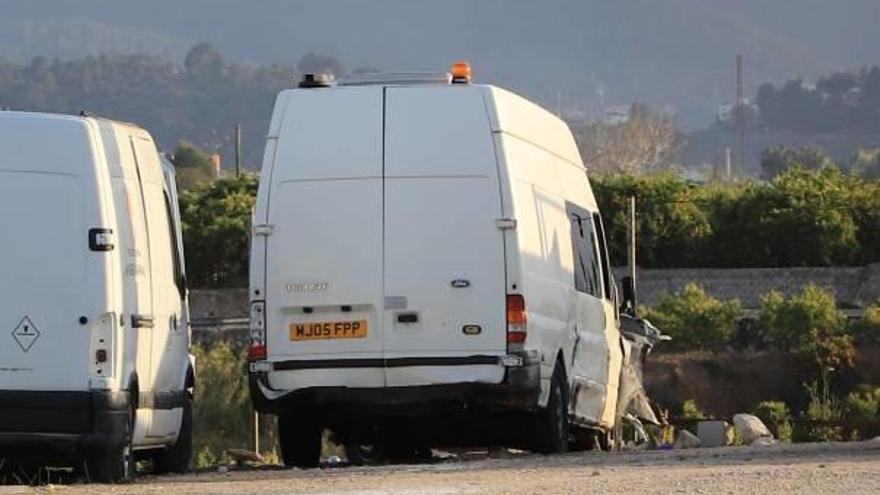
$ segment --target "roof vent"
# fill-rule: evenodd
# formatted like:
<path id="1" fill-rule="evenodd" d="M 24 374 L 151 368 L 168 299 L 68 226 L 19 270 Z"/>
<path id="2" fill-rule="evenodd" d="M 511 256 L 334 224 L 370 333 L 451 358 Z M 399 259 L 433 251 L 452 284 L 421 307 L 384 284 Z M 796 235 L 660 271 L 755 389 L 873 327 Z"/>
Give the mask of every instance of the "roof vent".
<path id="1" fill-rule="evenodd" d="M 334 81 L 332 75 L 326 74 L 304 74 L 298 85 L 299 88 L 322 88 L 331 87 Z"/>

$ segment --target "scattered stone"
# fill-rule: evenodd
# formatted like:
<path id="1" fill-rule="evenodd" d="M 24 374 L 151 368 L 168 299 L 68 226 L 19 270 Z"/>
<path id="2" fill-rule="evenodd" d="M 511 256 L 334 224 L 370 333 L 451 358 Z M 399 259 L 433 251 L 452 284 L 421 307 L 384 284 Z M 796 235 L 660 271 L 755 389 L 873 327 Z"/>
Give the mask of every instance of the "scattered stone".
<path id="1" fill-rule="evenodd" d="M 229 457 L 239 466 L 246 463 L 251 463 L 260 464 L 264 463 L 263 457 L 256 453 L 245 449 L 227 449 L 226 452 Z"/>
<path id="2" fill-rule="evenodd" d="M 764 447 L 773 446 L 777 444 L 777 440 L 776 440 L 771 437 L 761 437 L 756 439 L 750 444 L 751 446 Z"/>
<path id="3" fill-rule="evenodd" d="M 700 421 L 697 426 L 697 435 L 700 441 L 701 447 L 721 447 L 727 445 L 727 432 L 728 424 L 724 421 Z"/>
<path id="4" fill-rule="evenodd" d="M 763 438 L 774 438 L 769 430 L 760 419 L 753 415 L 747 414 L 736 414 L 733 419 L 737 434 L 744 444 L 751 445 L 756 439 Z"/>
<path id="5" fill-rule="evenodd" d="M 687 430 L 680 430 L 675 441 L 674 446 L 675 449 L 680 449 L 699 448 L 701 444 L 700 438 L 695 435 Z"/>

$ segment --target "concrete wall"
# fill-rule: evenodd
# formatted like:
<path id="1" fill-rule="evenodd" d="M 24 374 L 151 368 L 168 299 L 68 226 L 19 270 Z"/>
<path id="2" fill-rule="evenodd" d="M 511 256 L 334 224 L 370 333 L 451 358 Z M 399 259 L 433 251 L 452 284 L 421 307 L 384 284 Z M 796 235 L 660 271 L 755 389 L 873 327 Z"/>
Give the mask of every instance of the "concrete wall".
<path id="1" fill-rule="evenodd" d="M 725 299 L 738 298 L 747 309 L 760 306 L 760 297 L 774 289 L 787 294 L 800 291 L 804 285 L 811 283 L 833 290 L 841 307 L 861 308 L 880 299 L 880 262 L 861 267 L 801 268 L 695 269 L 638 269 L 637 273 L 638 303 L 648 305 L 655 305 L 663 294 L 680 291 L 688 282 L 697 282 L 716 298 Z M 619 282 L 628 273 L 625 267 L 614 268 L 615 276 Z"/>
<path id="2" fill-rule="evenodd" d="M 816 268 L 724 269 L 677 269 L 637 270 L 639 304 L 655 305 L 663 294 L 679 291 L 689 282 L 697 282 L 715 297 L 724 299 L 739 298 L 746 308 L 757 308 L 763 295 L 773 289 L 789 294 L 800 290 L 805 285 L 811 282 L 834 290 L 841 307 L 862 308 L 871 302 L 880 300 L 880 262 L 863 267 Z M 224 338 L 240 341 L 246 338 L 249 313 L 247 289 L 231 289 L 213 290 L 197 289 L 190 292 L 190 304 L 196 340 Z M 627 273 L 625 268 L 614 268 L 615 276 L 619 282 Z"/>

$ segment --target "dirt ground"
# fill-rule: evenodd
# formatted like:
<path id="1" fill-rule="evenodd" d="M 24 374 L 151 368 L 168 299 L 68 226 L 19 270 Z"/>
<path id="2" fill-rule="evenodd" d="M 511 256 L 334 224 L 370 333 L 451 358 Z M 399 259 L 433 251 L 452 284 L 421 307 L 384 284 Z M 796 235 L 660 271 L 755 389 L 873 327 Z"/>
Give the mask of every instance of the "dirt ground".
<path id="1" fill-rule="evenodd" d="M 259 469 L 157 477 L 143 476 L 134 484 L 117 486 L 80 484 L 34 488 L 10 486 L 0 487 L 0 495 L 26 495 L 53 493 L 68 495 L 105 494 L 254 494 L 364 495 L 553 494 L 691 494 L 788 493 L 811 494 L 845 493 L 849 495 L 880 493 L 880 438 L 868 442 L 785 445 L 766 447 L 736 447 L 658 452 L 607 453 L 591 452 L 552 456 L 503 453 L 490 456 L 477 453 L 416 465 L 395 465 L 361 468 L 352 467 L 313 470 Z"/>

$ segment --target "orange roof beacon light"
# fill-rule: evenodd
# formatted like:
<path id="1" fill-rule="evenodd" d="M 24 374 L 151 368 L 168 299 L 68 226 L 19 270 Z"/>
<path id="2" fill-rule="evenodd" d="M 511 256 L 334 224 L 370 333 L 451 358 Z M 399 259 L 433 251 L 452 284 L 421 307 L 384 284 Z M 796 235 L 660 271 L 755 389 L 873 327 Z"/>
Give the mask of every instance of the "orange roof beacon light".
<path id="1" fill-rule="evenodd" d="M 466 61 L 457 61 L 452 64 L 451 72 L 452 74 L 452 83 L 459 83 L 466 84 L 471 82 L 472 76 L 472 70 L 470 64 Z"/>

